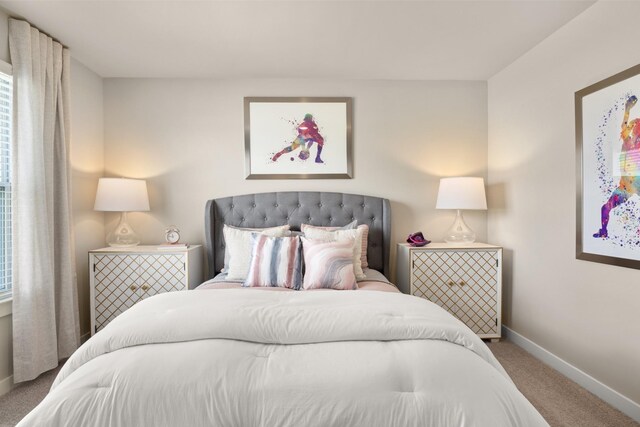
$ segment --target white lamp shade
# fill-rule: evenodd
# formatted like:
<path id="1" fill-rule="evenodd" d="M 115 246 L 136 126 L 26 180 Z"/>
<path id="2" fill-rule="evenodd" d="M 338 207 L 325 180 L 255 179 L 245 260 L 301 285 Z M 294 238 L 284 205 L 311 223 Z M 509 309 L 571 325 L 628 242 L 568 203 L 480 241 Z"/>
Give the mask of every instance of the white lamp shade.
<path id="1" fill-rule="evenodd" d="M 487 209 L 484 181 L 482 177 L 454 177 L 452 178 L 441 178 L 440 183 L 436 206 L 437 209 L 483 210 Z"/>
<path id="2" fill-rule="evenodd" d="M 122 212 L 149 211 L 149 205 L 146 181 L 144 180 L 121 178 L 100 178 L 99 180 L 94 209 L 98 211 L 117 211 Z"/>

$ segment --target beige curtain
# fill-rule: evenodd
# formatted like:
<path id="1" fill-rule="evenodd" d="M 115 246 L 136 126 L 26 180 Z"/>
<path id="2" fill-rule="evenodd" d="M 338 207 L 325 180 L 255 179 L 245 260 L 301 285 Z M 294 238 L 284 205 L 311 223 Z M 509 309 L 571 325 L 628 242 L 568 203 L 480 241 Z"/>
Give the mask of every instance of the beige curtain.
<path id="1" fill-rule="evenodd" d="M 69 110 L 70 60 L 68 49 L 24 21 L 11 19 L 9 23 L 9 39 L 14 81 L 13 162 L 13 324 L 14 383 L 29 380 L 57 366 L 59 360 L 68 357 L 79 345 L 79 323 L 75 266 L 72 229 L 69 158 L 70 126 Z"/>

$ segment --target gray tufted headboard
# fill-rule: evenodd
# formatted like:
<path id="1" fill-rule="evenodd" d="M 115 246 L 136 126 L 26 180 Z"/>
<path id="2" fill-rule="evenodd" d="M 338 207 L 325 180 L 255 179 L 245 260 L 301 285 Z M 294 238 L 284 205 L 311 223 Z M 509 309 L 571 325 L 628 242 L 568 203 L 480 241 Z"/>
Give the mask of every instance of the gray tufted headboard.
<path id="1" fill-rule="evenodd" d="M 300 230 L 301 223 L 306 223 L 319 226 L 342 226 L 354 220 L 369 226 L 368 250 L 368 267 L 380 271 L 389 279 L 390 223 L 390 205 L 388 199 L 359 195 L 324 192 L 275 192 L 243 195 L 209 200 L 206 205 L 205 218 L 206 247 L 209 267 L 209 278 L 213 277 L 224 267 L 224 247 L 223 224 L 239 227 L 259 228 L 290 224 L 293 230 Z"/>

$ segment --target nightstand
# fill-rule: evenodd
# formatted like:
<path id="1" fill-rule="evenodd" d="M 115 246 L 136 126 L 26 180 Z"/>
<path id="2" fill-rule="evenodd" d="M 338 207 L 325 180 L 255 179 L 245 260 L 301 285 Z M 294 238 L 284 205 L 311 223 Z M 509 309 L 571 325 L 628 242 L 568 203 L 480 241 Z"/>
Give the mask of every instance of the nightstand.
<path id="1" fill-rule="evenodd" d="M 397 254 L 397 280 L 399 289 L 403 292 L 430 300 L 448 311 L 462 321 L 481 338 L 496 339 L 501 337 L 502 248 L 482 243 L 474 243 L 466 246 L 444 243 L 432 243 L 423 247 L 412 247 L 407 244 L 399 244 Z"/>
<path id="2" fill-rule="evenodd" d="M 102 329 L 113 319 L 139 301 L 160 293 L 193 289 L 202 282 L 203 275 L 202 266 L 203 254 L 201 245 L 193 245 L 186 248 L 160 249 L 156 246 L 138 246 L 127 248 L 108 247 L 89 252 L 90 281 L 91 325 L 92 334 Z"/>

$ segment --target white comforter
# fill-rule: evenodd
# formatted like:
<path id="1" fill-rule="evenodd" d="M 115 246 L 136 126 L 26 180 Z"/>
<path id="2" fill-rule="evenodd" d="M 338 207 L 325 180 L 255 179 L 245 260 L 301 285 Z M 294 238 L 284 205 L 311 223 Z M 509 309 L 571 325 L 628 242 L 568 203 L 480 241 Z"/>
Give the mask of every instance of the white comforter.
<path id="1" fill-rule="evenodd" d="M 125 312 L 87 342 L 66 362 L 47 397 L 18 426 L 488 426 L 532 426 L 547 425 L 541 416 L 520 393 L 483 342 L 465 326 L 433 303 L 411 296 L 370 291 L 283 292 L 253 292 L 232 289 L 224 290 L 168 293 L 149 298 Z"/>

